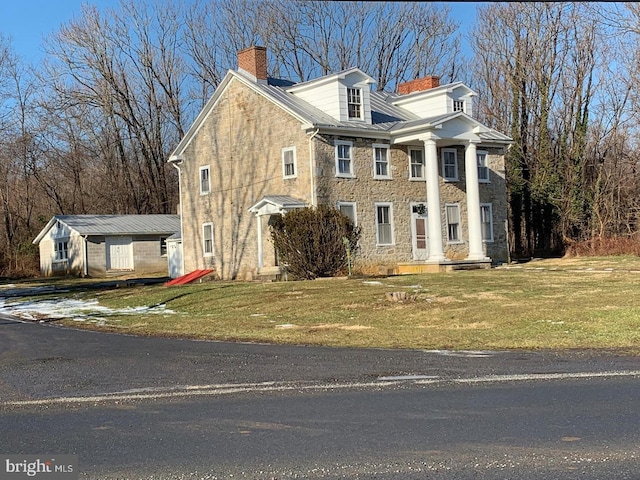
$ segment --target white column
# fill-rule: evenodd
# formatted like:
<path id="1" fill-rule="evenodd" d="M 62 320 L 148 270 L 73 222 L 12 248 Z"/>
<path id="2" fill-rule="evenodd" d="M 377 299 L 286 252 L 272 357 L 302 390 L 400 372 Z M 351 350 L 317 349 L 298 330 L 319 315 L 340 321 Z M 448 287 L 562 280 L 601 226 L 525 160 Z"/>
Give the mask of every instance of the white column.
<path id="1" fill-rule="evenodd" d="M 263 257 L 263 249 L 262 226 L 262 215 L 258 214 L 256 217 L 257 221 L 257 231 L 258 253 L 258 273 L 263 267 L 264 262 Z"/>
<path id="2" fill-rule="evenodd" d="M 423 140 L 425 149 L 425 166 L 427 198 L 428 224 L 429 256 L 426 262 L 441 262 L 446 261 L 443 248 L 441 211 L 439 185 L 438 160 L 436 141 L 438 138 L 435 134 L 431 134 Z"/>
<path id="3" fill-rule="evenodd" d="M 476 142 L 471 141 L 466 148 L 465 153 L 465 166 L 466 186 L 468 231 L 469 239 L 469 251 L 467 260 L 487 260 L 484 254 L 483 249 L 481 223 L 480 203 L 476 146 Z"/>

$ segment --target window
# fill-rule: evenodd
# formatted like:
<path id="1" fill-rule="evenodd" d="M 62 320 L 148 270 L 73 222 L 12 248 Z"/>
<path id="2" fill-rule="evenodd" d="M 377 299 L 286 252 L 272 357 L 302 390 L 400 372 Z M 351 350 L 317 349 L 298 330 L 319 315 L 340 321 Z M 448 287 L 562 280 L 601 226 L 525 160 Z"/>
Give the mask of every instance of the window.
<path id="1" fill-rule="evenodd" d="M 376 235 L 377 245 L 393 245 L 393 230 L 392 205 L 389 203 L 376 204 Z"/>
<path id="2" fill-rule="evenodd" d="M 493 229 L 492 208 L 492 204 L 481 204 L 480 207 L 481 218 L 481 222 L 482 240 L 486 242 L 493 242 Z"/>
<path id="3" fill-rule="evenodd" d="M 213 223 L 206 223 L 202 225 L 203 239 L 203 252 L 204 256 L 214 256 L 213 230 Z"/>
<path id="4" fill-rule="evenodd" d="M 443 176 L 445 181 L 458 181 L 458 171 L 457 154 L 457 150 L 449 148 L 450 149 L 442 149 L 442 168 Z"/>
<path id="5" fill-rule="evenodd" d="M 54 243 L 55 261 L 66 261 L 68 258 L 68 240 L 56 240 Z"/>
<path id="6" fill-rule="evenodd" d="M 381 178 L 386 179 L 390 179 L 391 177 L 389 161 L 389 146 L 381 144 L 373 144 L 374 177 L 379 179 Z"/>
<path id="7" fill-rule="evenodd" d="M 487 165 L 487 151 L 477 151 L 478 178 L 479 182 L 488 183 L 490 182 L 489 169 Z"/>
<path id="8" fill-rule="evenodd" d="M 350 119 L 362 119 L 362 114 L 361 89 L 357 88 L 347 88 L 348 117 Z"/>
<path id="9" fill-rule="evenodd" d="M 288 147 L 282 149 L 283 175 L 284 178 L 292 178 L 296 177 L 296 152 L 295 147 Z"/>
<path id="10" fill-rule="evenodd" d="M 457 243 L 461 242 L 460 213 L 460 209 L 458 204 L 448 204 L 445 206 L 446 210 L 447 234 L 447 239 L 449 243 Z"/>
<path id="11" fill-rule="evenodd" d="M 160 256 L 167 256 L 167 237 L 160 237 Z"/>
<path id="12" fill-rule="evenodd" d="M 464 112 L 464 104 L 465 104 L 464 100 L 454 100 L 453 103 L 453 111 L 456 112 L 461 111 L 459 112 Z"/>
<path id="13" fill-rule="evenodd" d="M 422 150 L 414 149 L 409 149 L 410 167 L 410 179 L 415 179 L 424 180 L 424 169 L 425 165 L 424 158 L 424 153 Z"/>
<path id="14" fill-rule="evenodd" d="M 200 194 L 206 194 L 210 193 L 211 188 L 210 187 L 210 169 L 208 165 L 204 167 L 200 167 L 199 171 L 200 173 Z"/>
<path id="15" fill-rule="evenodd" d="M 354 175 L 353 171 L 352 150 L 352 142 L 336 141 L 335 148 L 336 146 L 336 176 L 343 177 L 353 177 Z"/>
<path id="16" fill-rule="evenodd" d="M 340 212 L 351 219 L 355 226 L 357 224 L 356 205 L 354 202 L 338 202 L 337 207 Z"/>

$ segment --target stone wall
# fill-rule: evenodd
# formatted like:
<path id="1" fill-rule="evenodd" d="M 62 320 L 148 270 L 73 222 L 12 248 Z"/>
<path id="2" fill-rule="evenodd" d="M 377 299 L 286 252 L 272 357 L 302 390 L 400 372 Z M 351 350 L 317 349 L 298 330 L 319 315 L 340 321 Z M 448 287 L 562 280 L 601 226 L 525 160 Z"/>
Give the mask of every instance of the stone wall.
<path id="1" fill-rule="evenodd" d="M 266 195 L 288 195 L 310 203 L 311 197 L 308 136 L 301 130 L 300 122 L 236 79 L 232 79 L 209 116 L 184 152 L 185 160 L 181 166 L 184 263 L 186 272 L 204 268 L 214 268 L 223 279 L 252 279 L 256 273 L 258 263 L 257 218 L 247 210 Z M 283 179 L 281 148 L 295 146 L 297 177 L 289 179 Z M 214 227 L 214 256 L 204 257 L 202 241 L 202 225 L 210 221 Z M 201 196 L 199 186 L 199 167 L 210 166 L 211 193 Z M 265 244 L 265 266 L 274 265 L 272 248 Z"/>
<path id="2" fill-rule="evenodd" d="M 409 146 L 395 145 L 390 148 L 390 163 L 392 179 L 375 179 L 373 175 L 373 160 L 372 143 L 385 143 L 379 140 L 330 136 L 321 136 L 316 139 L 318 203 L 335 205 L 339 202 L 356 202 L 358 224 L 362 230 L 358 263 L 364 271 L 377 271 L 377 265 L 392 265 L 413 260 L 411 225 L 411 202 L 426 203 L 426 181 L 409 179 L 410 167 L 408 152 Z M 443 206 L 441 218 L 445 255 L 452 260 L 464 259 L 468 253 L 467 211 L 464 160 L 464 146 L 457 146 L 458 168 L 458 182 L 446 182 L 440 176 L 440 199 Z M 504 180 L 504 163 L 501 149 L 491 148 L 480 145 L 477 149 L 488 151 L 488 165 L 490 169 L 490 183 L 481 183 L 480 188 L 480 202 L 492 204 L 494 241 L 483 244 L 486 254 L 496 261 L 506 261 L 506 240 L 504 232 L 504 223 L 506 219 L 506 192 Z M 394 245 L 389 246 L 376 246 L 376 231 L 375 206 L 377 202 L 390 202 L 393 207 Z M 354 178 L 336 178 L 335 173 L 335 140 L 353 141 Z M 447 243 L 444 203 L 454 203 L 460 206 L 462 243 Z M 438 153 L 439 171 L 441 167 L 439 148 Z"/>

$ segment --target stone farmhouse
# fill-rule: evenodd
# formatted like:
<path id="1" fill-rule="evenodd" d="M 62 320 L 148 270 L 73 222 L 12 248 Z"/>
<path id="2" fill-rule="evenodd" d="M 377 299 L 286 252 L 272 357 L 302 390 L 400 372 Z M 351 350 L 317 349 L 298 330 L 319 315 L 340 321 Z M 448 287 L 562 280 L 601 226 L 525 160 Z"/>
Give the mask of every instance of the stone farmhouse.
<path id="1" fill-rule="evenodd" d="M 424 272 L 457 268 L 484 267 L 507 260 L 506 220 L 507 214 L 504 154 L 512 139 L 474 120 L 475 92 L 460 82 L 440 85 L 438 76 L 421 78 L 399 85 L 396 93 L 372 90 L 374 79 L 356 67 L 301 83 L 267 77 L 267 53 L 264 47 L 250 47 L 238 53 L 238 69 L 229 71 L 168 160 L 179 170 L 184 273 L 199 269 L 213 269 L 223 279 L 249 279 L 276 277 L 281 273 L 269 233 L 269 218 L 296 208 L 325 204 L 335 206 L 362 228 L 360 249 L 355 262 L 357 270 L 377 274 Z"/>

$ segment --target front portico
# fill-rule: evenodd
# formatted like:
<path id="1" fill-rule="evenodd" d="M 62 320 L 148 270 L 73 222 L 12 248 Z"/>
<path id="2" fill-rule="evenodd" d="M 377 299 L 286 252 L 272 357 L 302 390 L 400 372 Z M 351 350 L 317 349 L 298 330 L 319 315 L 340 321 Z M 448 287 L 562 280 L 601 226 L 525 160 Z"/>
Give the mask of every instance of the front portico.
<path id="1" fill-rule="evenodd" d="M 264 239 L 268 232 L 268 222 L 272 215 L 282 215 L 294 209 L 303 208 L 308 206 L 307 202 L 287 195 L 268 195 L 249 208 L 249 211 L 255 215 L 257 228 L 257 252 L 258 256 L 257 261 L 257 275 L 262 277 L 267 276 L 278 276 L 281 272 L 281 268 L 277 264 L 277 257 L 274 251 L 267 255 L 265 245 L 272 245 L 270 241 Z M 271 261 L 265 261 L 268 257 Z M 265 217 L 267 221 L 262 221 Z"/>
<path id="2" fill-rule="evenodd" d="M 461 112 L 444 116 L 435 121 L 408 122 L 392 131 L 391 145 L 407 145 L 414 148 L 421 146 L 424 150 L 425 179 L 428 234 L 428 254 L 426 260 L 398 264 L 398 273 L 416 273 L 428 271 L 438 271 L 465 268 L 489 268 L 492 260 L 485 253 L 483 242 L 480 191 L 478 172 L 478 145 L 502 146 L 509 141 L 507 137 L 483 126 L 470 117 Z M 442 202 L 441 187 L 448 182 L 457 183 L 459 179 L 447 179 L 444 171 L 445 166 L 441 164 L 442 157 L 439 153 L 444 149 L 456 150 L 460 147 L 464 147 L 464 183 L 466 215 L 466 238 L 460 238 L 458 243 L 466 243 L 467 250 L 465 258 L 447 256 L 445 249 L 445 242 L 452 243 L 451 232 L 442 227 L 449 228 L 447 204 Z M 459 211 L 459 206 L 452 211 Z"/>

